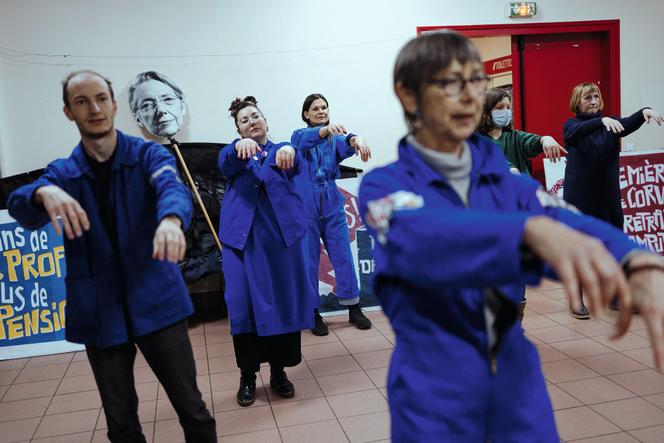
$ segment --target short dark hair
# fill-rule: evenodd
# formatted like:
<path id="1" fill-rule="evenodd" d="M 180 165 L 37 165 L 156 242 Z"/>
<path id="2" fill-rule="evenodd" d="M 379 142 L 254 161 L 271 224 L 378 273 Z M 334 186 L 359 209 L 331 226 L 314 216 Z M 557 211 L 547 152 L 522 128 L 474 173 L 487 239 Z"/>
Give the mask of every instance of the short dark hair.
<path id="1" fill-rule="evenodd" d="M 322 94 L 318 93 L 314 93 L 307 96 L 304 101 L 302 106 L 301 117 L 304 122 L 309 126 L 312 126 L 311 122 L 305 118 L 304 114 L 308 111 L 314 101 L 318 99 L 322 99 L 329 108 L 329 104 L 326 98 Z"/>
<path id="2" fill-rule="evenodd" d="M 451 30 L 442 30 L 421 35 L 409 41 L 398 54 L 393 73 L 393 79 L 395 87 L 399 83 L 405 88 L 415 93 L 418 99 L 423 89 L 440 70 L 448 68 L 455 59 L 463 65 L 473 60 L 481 64 L 481 58 L 474 44 L 467 38 Z M 413 123 L 417 117 L 404 110 L 405 116 L 409 123 Z"/>
<path id="3" fill-rule="evenodd" d="M 137 104 L 135 98 L 135 92 L 137 87 L 141 84 L 149 80 L 155 80 L 163 83 L 169 86 L 180 100 L 184 100 L 184 95 L 181 89 L 176 85 L 174 81 L 165 75 L 154 71 L 146 71 L 138 74 L 129 86 L 128 93 L 129 104 L 131 112 L 135 114 L 137 110 Z"/>
<path id="4" fill-rule="evenodd" d="M 94 75 L 102 79 L 106 83 L 109 90 L 111 99 L 115 101 L 114 91 L 113 90 L 111 81 L 107 78 L 95 71 L 91 70 L 80 70 L 69 73 L 62 83 L 62 96 L 64 104 L 68 109 L 70 105 L 68 94 L 68 85 L 71 79 L 77 75 L 86 73 L 89 74 Z"/>
<path id="5" fill-rule="evenodd" d="M 486 135 L 495 127 L 491 113 L 492 109 L 501 101 L 505 98 L 508 98 L 512 103 L 512 98 L 511 94 L 507 89 L 500 87 L 496 87 L 488 90 L 485 94 L 485 101 L 478 131 Z M 512 129 L 512 122 L 510 122 L 504 129 Z"/>
<path id="6" fill-rule="evenodd" d="M 244 99 L 237 97 L 232 101 L 228 109 L 237 127 L 237 115 L 239 111 L 247 107 L 251 106 L 256 107 L 262 116 L 262 112 L 258 107 L 256 98 L 252 96 L 246 96 Z"/>

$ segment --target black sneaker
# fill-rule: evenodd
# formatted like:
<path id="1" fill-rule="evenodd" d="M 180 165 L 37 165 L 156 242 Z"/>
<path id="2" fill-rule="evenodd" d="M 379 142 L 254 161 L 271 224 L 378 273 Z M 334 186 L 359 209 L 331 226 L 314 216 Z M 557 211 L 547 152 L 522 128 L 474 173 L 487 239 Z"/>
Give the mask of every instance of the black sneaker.
<path id="1" fill-rule="evenodd" d="M 290 382 L 287 377 L 285 371 L 281 370 L 278 374 L 272 374 L 270 378 L 270 386 L 273 392 L 283 398 L 293 398 L 295 391 L 293 383 Z"/>
<path id="2" fill-rule="evenodd" d="M 240 384 L 239 389 L 236 396 L 237 402 L 240 406 L 245 407 L 252 405 L 255 401 L 256 379 L 255 373 L 250 375 L 241 375 Z"/>
<path id="3" fill-rule="evenodd" d="M 325 336 L 329 334 L 329 329 L 325 322 L 320 314 L 318 309 L 315 309 L 314 312 L 315 327 L 311 331 L 313 335 L 320 336 Z"/>
<path id="4" fill-rule="evenodd" d="M 575 312 L 570 304 L 569 309 L 569 311 L 572 316 L 577 319 L 584 320 L 586 320 L 590 318 L 590 314 L 583 301 L 581 301 L 581 305 L 579 309 Z"/>
<path id="5" fill-rule="evenodd" d="M 363 330 L 370 329 L 372 326 L 370 319 L 366 317 L 360 308 L 359 303 L 354 305 L 349 306 L 349 323 L 353 324 L 359 329 Z"/>

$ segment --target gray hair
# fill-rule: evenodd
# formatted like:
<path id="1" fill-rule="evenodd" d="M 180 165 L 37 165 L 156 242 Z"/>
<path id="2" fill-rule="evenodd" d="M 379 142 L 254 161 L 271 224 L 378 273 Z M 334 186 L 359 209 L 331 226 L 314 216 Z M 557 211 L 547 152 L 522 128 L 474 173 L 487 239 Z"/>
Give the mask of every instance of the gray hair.
<path id="1" fill-rule="evenodd" d="M 129 93 L 129 105 L 132 113 L 136 114 L 137 106 L 135 95 L 136 88 L 141 84 L 149 80 L 155 80 L 163 83 L 169 86 L 180 100 L 184 100 L 184 95 L 181 89 L 176 85 L 174 81 L 165 75 L 154 71 L 144 71 L 146 72 L 139 73 L 129 86 L 128 95 Z"/>

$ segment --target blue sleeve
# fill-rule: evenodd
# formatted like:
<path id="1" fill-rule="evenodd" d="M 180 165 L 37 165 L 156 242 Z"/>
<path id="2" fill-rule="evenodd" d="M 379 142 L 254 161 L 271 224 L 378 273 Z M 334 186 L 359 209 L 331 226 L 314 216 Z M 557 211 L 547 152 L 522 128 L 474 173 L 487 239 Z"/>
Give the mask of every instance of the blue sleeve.
<path id="1" fill-rule="evenodd" d="M 375 242 L 376 275 L 402 279 L 421 286 L 436 288 L 442 285 L 453 287 L 489 287 L 518 282 L 531 282 L 522 271 L 520 247 L 526 220 L 530 214 L 518 211 L 510 212 L 481 211 L 456 207 L 430 207 L 424 206 L 418 209 L 408 209 L 393 211 L 384 243 Z M 388 174 L 381 174 L 374 171 L 363 179 L 359 190 L 360 212 L 366 224 L 368 204 L 400 190 L 397 180 Z M 369 231 L 374 238 L 378 238 L 377 233 L 371 225 L 367 223 Z"/>
<path id="2" fill-rule="evenodd" d="M 576 118 L 567 120 L 564 124 L 564 140 L 565 144 L 576 144 L 579 140 L 604 127 L 601 116 L 596 118 L 592 118 L 584 121 Z"/>
<path id="3" fill-rule="evenodd" d="M 295 130 L 291 137 L 291 143 L 295 146 L 301 151 L 306 151 L 311 149 L 325 140 L 320 137 L 320 127 L 308 127 Z"/>
<path id="4" fill-rule="evenodd" d="M 290 178 L 295 176 L 299 173 L 300 159 L 301 153 L 296 147 L 291 145 L 292 144 L 284 143 L 271 151 L 270 157 L 265 161 L 268 161 L 268 165 L 277 171 L 285 172 L 286 176 Z M 289 146 L 294 148 L 295 152 L 294 165 L 292 169 L 288 170 L 281 170 L 276 164 L 276 154 L 278 150 L 285 146 Z"/>
<path id="5" fill-rule="evenodd" d="M 235 146 L 239 139 L 236 139 L 221 150 L 218 159 L 218 168 L 224 177 L 230 180 L 238 174 L 248 169 L 249 165 L 248 160 L 242 160 L 238 158 L 235 150 Z"/>
<path id="6" fill-rule="evenodd" d="M 352 156 L 356 153 L 355 149 L 349 144 L 351 137 L 356 136 L 353 134 L 346 135 L 334 135 L 333 138 L 334 147 L 336 152 L 337 160 L 337 164 L 341 163 L 344 160 Z"/>
<path id="7" fill-rule="evenodd" d="M 647 108 L 643 108 L 628 117 L 618 119 L 624 127 L 624 131 L 617 135 L 620 137 L 625 137 L 629 135 L 637 130 L 645 123 L 645 119 L 643 115 L 643 110 Z"/>
<path id="8" fill-rule="evenodd" d="M 49 185 L 54 185 L 62 188 L 62 182 L 59 177 L 58 170 L 55 164 L 57 161 L 47 166 L 43 175 L 32 183 L 24 185 L 20 187 L 10 194 L 7 201 L 7 207 L 10 215 L 21 225 L 27 229 L 33 230 L 42 227 L 50 221 L 50 217 L 41 204 L 36 204 L 33 199 L 34 193 L 38 188 Z"/>
<path id="9" fill-rule="evenodd" d="M 160 222 L 165 216 L 174 215 L 181 219 L 183 232 L 187 230 L 191 221 L 192 213 L 193 209 L 190 192 L 181 180 L 176 165 L 175 158 L 161 145 L 153 143 L 146 150 L 143 157 L 143 164 L 148 173 L 150 185 L 155 189 L 157 200 L 157 218 Z"/>

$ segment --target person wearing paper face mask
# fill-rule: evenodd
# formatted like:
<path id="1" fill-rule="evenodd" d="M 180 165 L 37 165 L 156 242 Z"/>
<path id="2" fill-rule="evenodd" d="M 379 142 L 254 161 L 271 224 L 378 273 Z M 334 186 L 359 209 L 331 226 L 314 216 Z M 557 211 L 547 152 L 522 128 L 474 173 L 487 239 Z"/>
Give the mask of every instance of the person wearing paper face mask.
<path id="1" fill-rule="evenodd" d="M 499 145 L 511 165 L 522 173 L 529 174 L 527 160 L 536 156 L 543 152 L 545 156 L 555 162 L 559 160 L 563 154 L 567 154 L 566 150 L 562 147 L 550 136 L 542 136 L 512 129 L 512 105 L 510 92 L 502 88 L 492 88 L 487 91 L 479 132 L 490 137 Z"/>

